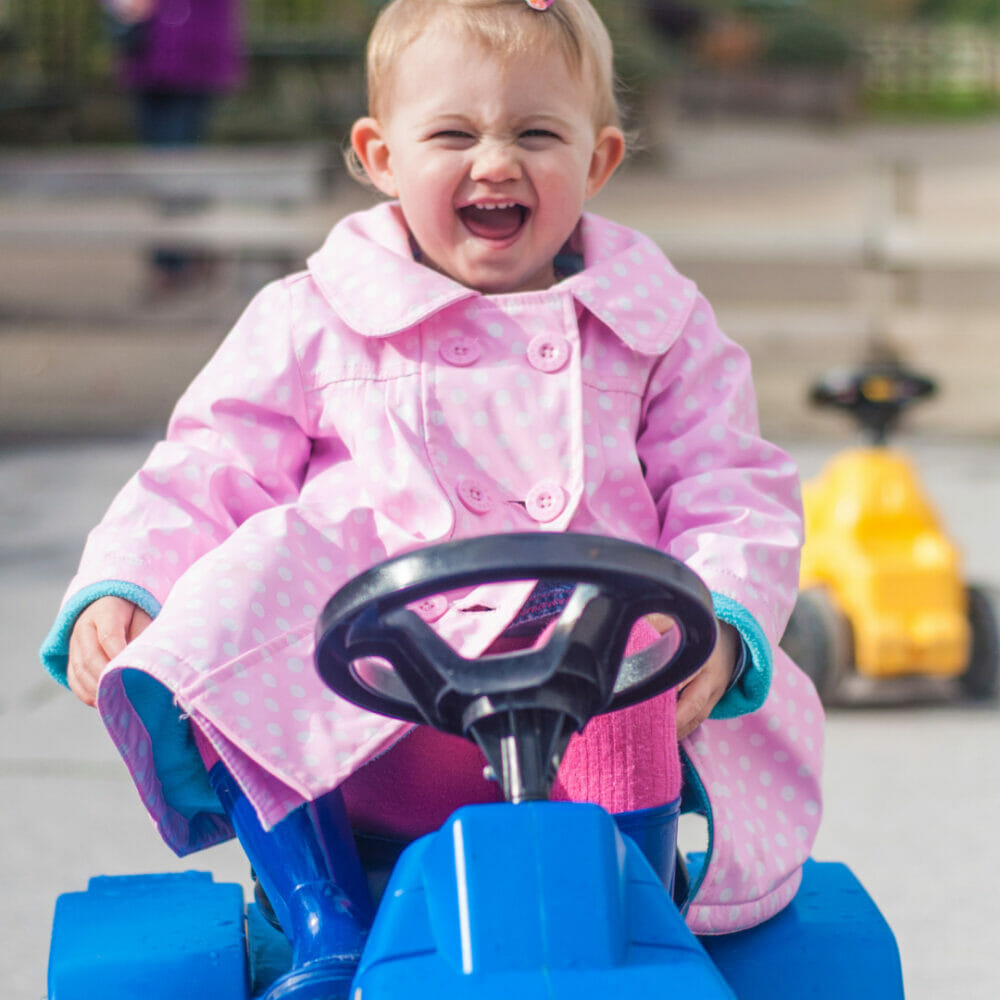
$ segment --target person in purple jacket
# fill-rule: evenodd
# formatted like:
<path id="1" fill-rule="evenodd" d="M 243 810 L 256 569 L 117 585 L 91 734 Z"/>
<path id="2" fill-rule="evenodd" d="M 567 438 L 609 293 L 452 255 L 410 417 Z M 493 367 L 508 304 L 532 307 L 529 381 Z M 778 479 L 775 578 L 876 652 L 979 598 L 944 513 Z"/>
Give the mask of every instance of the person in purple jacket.
<path id="1" fill-rule="evenodd" d="M 119 55 L 118 73 L 122 84 L 133 96 L 136 135 L 142 144 L 153 147 L 176 148 L 196 146 L 205 141 L 214 104 L 220 95 L 236 89 L 243 81 L 245 69 L 242 35 L 242 0 L 102 0 Z M 154 291 L 166 292 L 186 285 L 201 269 L 202 262 L 166 248 L 155 251 L 152 259 Z"/>

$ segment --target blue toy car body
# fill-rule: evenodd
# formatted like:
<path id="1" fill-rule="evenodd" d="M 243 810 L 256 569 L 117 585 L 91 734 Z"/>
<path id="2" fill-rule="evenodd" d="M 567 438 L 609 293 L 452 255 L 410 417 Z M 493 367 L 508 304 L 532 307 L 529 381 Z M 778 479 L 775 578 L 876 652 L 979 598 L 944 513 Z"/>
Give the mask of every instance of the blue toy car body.
<path id="1" fill-rule="evenodd" d="M 359 578 L 332 599 L 321 621 L 317 665 L 337 693 L 405 718 L 419 707 L 423 718 L 446 730 L 486 719 L 490 728 L 474 734 L 504 788 L 507 803 L 461 807 L 440 829 L 406 846 L 393 868 L 348 991 L 351 1000 L 564 1000 L 689 996 L 703 1000 L 903 999 L 899 957 L 891 931 L 864 890 L 843 865 L 808 863 L 799 895 L 782 913 L 750 931 L 700 941 L 689 931 L 661 873 L 607 812 L 595 805 L 546 801 L 548 786 L 571 730 L 599 711 L 651 696 L 697 669 L 714 642 L 714 615 L 699 579 L 668 557 L 633 545 L 585 536 L 504 536 L 500 556 L 487 539 L 469 540 L 398 558 Z M 93 879 L 86 892 L 65 894 L 57 901 L 50 955 L 48 1000 L 187 1000 L 192 997 L 232 1000 L 299 996 L 288 942 L 244 902 L 240 886 L 217 885 L 204 873 Z M 521 579 L 576 579 L 577 589 L 547 646 L 518 657 L 467 661 L 443 651 L 405 604 L 476 578 Z M 642 653 L 619 665 L 629 630 L 639 616 L 655 610 L 671 610 L 685 636 L 664 663 Z M 403 682 L 383 670 L 352 672 L 354 662 L 373 655 L 389 658 Z M 335 994 L 302 992 L 310 1000 Z"/>
<path id="2" fill-rule="evenodd" d="M 382 902 L 357 975 L 354 997 L 417 1000 L 434 997 L 605 998 L 618 995 L 695 997 L 699 1000 L 904 1000 L 900 960 L 893 933 L 865 889 L 844 864 L 808 861 L 798 895 L 784 911 L 762 925 L 736 934 L 695 939 L 637 849 L 614 831 L 613 819 L 595 807 L 547 804 L 466 807 L 438 832 L 414 843 L 402 856 Z M 290 949 L 284 937 L 261 918 L 254 903 L 245 908 L 241 886 L 214 883 L 206 872 L 93 878 L 87 891 L 63 894 L 57 901 L 50 954 L 48 1000 L 191 1000 L 252 1000 L 288 969 Z M 537 862 L 561 862 L 542 878 Z M 517 849 L 517 866 L 505 868 L 506 858 Z M 587 868 L 585 855 L 600 856 L 595 869 Z M 559 823 L 549 823 L 548 810 L 562 813 Z M 456 854 L 455 823 L 461 830 L 461 850 Z M 458 896 L 459 874 L 464 874 L 465 894 Z"/>

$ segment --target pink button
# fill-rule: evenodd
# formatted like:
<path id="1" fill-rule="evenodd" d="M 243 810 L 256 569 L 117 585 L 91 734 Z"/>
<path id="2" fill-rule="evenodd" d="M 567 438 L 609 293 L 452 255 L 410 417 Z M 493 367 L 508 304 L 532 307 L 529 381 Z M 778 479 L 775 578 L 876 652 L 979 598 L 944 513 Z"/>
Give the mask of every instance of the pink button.
<path id="1" fill-rule="evenodd" d="M 473 365 L 481 356 L 483 350 L 476 338 L 470 336 L 458 335 L 450 337 L 443 341 L 439 349 L 441 357 L 451 365 L 462 367 Z"/>
<path id="2" fill-rule="evenodd" d="M 442 595 L 433 595 L 411 605 L 411 609 L 425 622 L 432 623 L 442 618 L 449 608 L 449 601 Z"/>
<path id="3" fill-rule="evenodd" d="M 571 345 L 563 336 L 548 334 L 539 334 L 531 340 L 528 346 L 527 355 L 530 364 L 538 370 L 547 373 L 553 373 L 563 368 L 569 360 L 571 352 Z"/>
<path id="4" fill-rule="evenodd" d="M 526 511 L 531 518 L 541 523 L 547 523 L 556 519 L 564 510 L 566 506 L 566 493 L 559 485 L 551 481 L 541 481 L 529 492 L 525 503 Z"/>
<path id="5" fill-rule="evenodd" d="M 462 478 L 457 485 L 457 493 L 460 500 L 465 507 L 474 513 L 482 515 L 490 512 L 494 506 L 494 501 L 488 490 L 477 480 L 469 478 Z"/>

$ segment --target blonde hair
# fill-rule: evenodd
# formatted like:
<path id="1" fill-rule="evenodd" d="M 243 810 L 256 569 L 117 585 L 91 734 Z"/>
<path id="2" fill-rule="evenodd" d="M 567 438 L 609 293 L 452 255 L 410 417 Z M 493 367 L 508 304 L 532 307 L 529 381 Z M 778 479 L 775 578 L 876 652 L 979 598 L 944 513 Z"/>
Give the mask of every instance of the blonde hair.
<path id="1" fill-rule="evenodd" d="M 393 0 L 380 12 L 369 38 L 366 63 L 369 113 L 376 118 L 383 117 L 389 109 L 387 104 L 394 64 L 400 53 L 420 36 L 432 22 L 442 20 L 468 32 L 473 40 L 502 59 L 510 59 L 534 51 L 556 50 L 562 54 L 570 71 L 583 81 L 593 83 L 595 127 L 621 126 L 621 114 L 616 93 L 612 43 L 603 22 L 588 0 L 557 0 L 545 11 L 534 10 L 523 0 Z"/>

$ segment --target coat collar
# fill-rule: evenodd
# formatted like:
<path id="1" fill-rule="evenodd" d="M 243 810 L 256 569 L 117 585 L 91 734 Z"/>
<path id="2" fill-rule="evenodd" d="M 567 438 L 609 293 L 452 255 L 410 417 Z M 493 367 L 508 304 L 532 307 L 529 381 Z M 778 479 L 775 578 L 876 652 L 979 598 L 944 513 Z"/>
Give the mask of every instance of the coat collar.
<path id="1" fill-rule="evenodd" d="M 342 320 L 363 336 L 379 338 L 398 334 L 454 304 L 485 297 L 414 260 L 408 231 L 397 203 L 385 203 L 347 217 L 336 225 L 321 248 L 308 259 L 308 268 L 321 293 Z M 531 299 L 569 293 L 634 351 L 650 355 L 662 354 L 677 338 L 691 313 L 698 294 L 693 282 L 678 274 L 653 241 L 634 231 L 594 215 L 584 214 L 571 242 L 582 252 L 585 269 L 546 291 L 488 297 L 493 301 L 530 303 Z"/>

